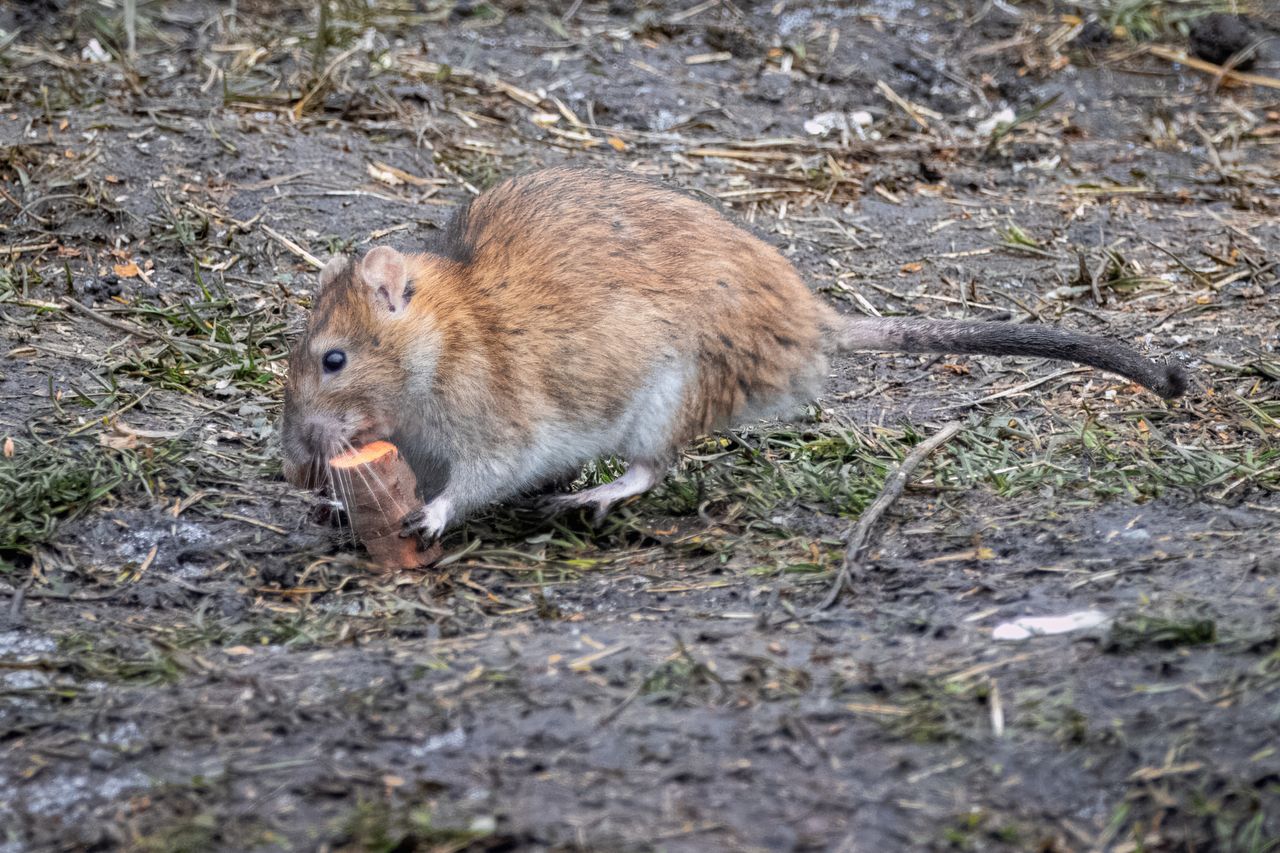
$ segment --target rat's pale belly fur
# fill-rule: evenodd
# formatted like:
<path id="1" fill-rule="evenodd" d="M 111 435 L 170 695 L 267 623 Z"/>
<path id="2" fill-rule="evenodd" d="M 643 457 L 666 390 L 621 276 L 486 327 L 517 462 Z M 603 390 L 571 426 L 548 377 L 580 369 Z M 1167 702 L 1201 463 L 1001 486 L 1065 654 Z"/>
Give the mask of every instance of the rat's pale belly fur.
<path id="1" fill-rule="evenodd" d="M 451 435 L 461 439 L 450 448 L 451 467 L 445 488 L 432 500 L 424 522 L 433 528 L 493 502 L 506 500 L 546 484 L 574 477 L 586 464 L 601 457 L 616 456 L 628 461 L 627 474 L 612 483 L 552 500 L 561 507 L 588 505 L 602 509 L 624 498 L 645 491 L 657 482 L 678 447 L 673 441 L 684 406 L 698 377 L 696 363 L 673 352 L 652 371 L 650 379 L 641 385 L 616 417 L 587 421 L 568 419 L 549 420 L 523 435 L 518 449 L 496 448 L 475 430 L 453 431 Z M 736 415 L 742 422 L 791 413 L 821 390 L 816 384 L 799 392 L 757 400 Z M 423 421 L 435 421 L 440 413 L 424 415 Z"/>

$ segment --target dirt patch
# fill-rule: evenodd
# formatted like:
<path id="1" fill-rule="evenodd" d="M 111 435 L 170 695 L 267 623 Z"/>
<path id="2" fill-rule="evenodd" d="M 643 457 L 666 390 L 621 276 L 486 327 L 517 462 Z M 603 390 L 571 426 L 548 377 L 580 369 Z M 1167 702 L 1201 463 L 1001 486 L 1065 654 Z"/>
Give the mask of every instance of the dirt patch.
<path id="1" fill-rule="evenodd" d="M 31 3 L 0 9 L 0 434 L 13 443 L 0 459 L 0 805 L 0 851 L 69 849 L 1274 850 L 1280 839 L 1280 365 L 1275 91 L 1171 63 L 1211 3 L 1094 4 L 1082 11 L 1028 4 L 610 3 L 241 3 L 140 3 L 136 58 L 113 4 Z M 513 171 L 585 161 L 654 176 L 703 194 L 779 246 L 842 311 L 1042 321 L 1114 335 L 1180 359 L 1194 372 L 1194 393 L 1170 406 L 1108 375 L 1029 360 L 863 356 L 838 363 L 824 398 L 793 423 L 758 424 L 698 443 L 659 488 L 593 527 L 576 517 L 547 522 L 526 507 L 493 508 L 450 534 L 439 570 L 392 578 L 373 575 L 279 476 L 277 427 L 283 359 L 315 285 L 314 261 L 383 244 L 418 247 L 461 201 Z M 912 445 L 957 419 L 962 430 L 917 471 L 848 594 L 821 612 L 851 525 Z M 1087 610 L 1108 616 L 1099 628 L 1018 642 L 994 638 L 1002 622 Z M 1275 40 L 1258 44 L 1251 74 L 1280 76 Z M 1280 10 L 1261 2 L 1245 11 L 1260 29 Z M 616 473 L 605 459 L 583 476 L 589 483 Z"/>

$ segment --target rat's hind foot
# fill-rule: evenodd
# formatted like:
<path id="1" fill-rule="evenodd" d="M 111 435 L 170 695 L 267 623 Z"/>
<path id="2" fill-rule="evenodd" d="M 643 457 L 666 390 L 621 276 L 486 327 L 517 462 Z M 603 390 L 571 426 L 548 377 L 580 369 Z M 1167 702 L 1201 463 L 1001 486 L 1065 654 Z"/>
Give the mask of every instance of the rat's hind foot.
<path id="1" fill-rule="evenodd" d="M 660 470 L 654 463 L 637 461 L 629 464 L 625 473 L 614 481 L 573 493 L 553 495 L 543 499 L 539 504 L 548 512 L 554 514 L 578 508 L 593 508 L 592 519 L 596 524 L 601 521 L 613 505 L 624 499 L 644 493 L 654 486 L 660 479 Z"/>

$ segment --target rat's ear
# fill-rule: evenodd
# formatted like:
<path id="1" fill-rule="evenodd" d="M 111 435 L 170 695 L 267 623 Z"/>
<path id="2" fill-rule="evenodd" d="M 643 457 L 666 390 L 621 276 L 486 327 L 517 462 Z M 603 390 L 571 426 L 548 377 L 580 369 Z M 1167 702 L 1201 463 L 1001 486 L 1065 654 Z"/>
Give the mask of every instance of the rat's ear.
<path id="1" fill-rule="evenodd" d="M 360 265 L 360 275 L 364 282 L 373 291 L 376 301 L 392 315 L 400 315 L 407 309 L 412 292 L 408 279 L 407 260 L 404 255 L 392 248 L 385 246 L 381 246 L 368 251 Z"/>
<path id="2" fill-rule="evenodd" d="M 337 278 L 347 267 L 348 261 L 346 256 L 338 255 L 331 258 L 325 265 L 320 272 L 319 277 L 319 284 L 320 290 L 323 290 Z"/>

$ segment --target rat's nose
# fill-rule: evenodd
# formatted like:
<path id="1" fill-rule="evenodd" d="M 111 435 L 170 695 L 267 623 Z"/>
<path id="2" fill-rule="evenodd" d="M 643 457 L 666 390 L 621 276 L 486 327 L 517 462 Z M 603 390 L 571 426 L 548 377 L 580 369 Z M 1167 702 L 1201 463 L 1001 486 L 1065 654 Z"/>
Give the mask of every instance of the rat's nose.
<path id="1" fill-rule="evenodd" d="M 302 425 L 301 434 L 303 441 L 313 457 L 322 459 L 326 459 L 338 450 L 341 428 L 340 423 L 334 418 L 324 415 L 312 415 L 307 418 Z"/>

